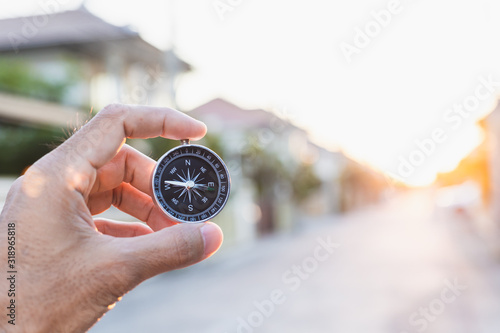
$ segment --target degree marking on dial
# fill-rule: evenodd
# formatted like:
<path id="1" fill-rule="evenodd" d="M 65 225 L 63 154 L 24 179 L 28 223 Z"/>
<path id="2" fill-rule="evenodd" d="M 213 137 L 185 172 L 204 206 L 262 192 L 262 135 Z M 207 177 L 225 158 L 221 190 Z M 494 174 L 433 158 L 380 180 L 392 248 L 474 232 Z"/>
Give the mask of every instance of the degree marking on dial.
<path id="1" fill-rule="evenodd" d="M 220 160 L 217 155 L 211 154 L 208 149 L 200 149 L 197 147 L 186 147 L 186 150 L 173 150 L 171 154 L 165 156 L 159 164 L 158 171 L 160 174 L 165 172 L 165 176 L 171 176 L 169 181 L 164 180 L 165 184 L 165 191 L 160 187 L 159 192 L 155 192 L 155 196 L 164 211 L 174 218 L 182 222 L 191 221 L 205 221 L 209 218 L 218 213 L 227 199 L 229 180 L 229 176 L 223 172 L 228 170 Z M 197 157 L 205 161 L 206 165 L 195 163 L 193 170 L 190 169 L 193 161 L 192 157 Z M 178 161 L 176 169 L 171 173 L 173 166 L 168 169 L 168 164 L 174 161 Z M 206 209 L 196 207 L 196 202 L 210 204 Z M 155 187 L 160 185 L 160 177 L 157 182 L 153 181 Z M 214 175 L 214 181 L 210 182 L 208 181 Z M 193 210 L 189 209 L 190 205 L 195 208 Z M 204 176 L 210 175 L 208 180 Z M 209 183 L 214 183 L 211 188 Z M 187 184 L 190 180 L 193 183 Z M 189 204 L 194 202 L 194 206 Z M 179 170 L 179 165 L 182 166 Z"/>

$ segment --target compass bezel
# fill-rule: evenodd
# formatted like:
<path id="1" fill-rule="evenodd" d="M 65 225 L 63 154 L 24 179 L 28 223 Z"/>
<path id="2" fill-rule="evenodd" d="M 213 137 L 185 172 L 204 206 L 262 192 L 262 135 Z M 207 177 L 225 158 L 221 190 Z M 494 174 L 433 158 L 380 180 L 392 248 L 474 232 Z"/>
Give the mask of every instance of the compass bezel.
<path id="1" fill-rule="evenodd" d="M 202 145 L 187 143 L 183 142 L 183 144 L 173 148 L 168 151 L 159 158 L 152 173 L 151 184 L 155 203 L 170 220 L 181 223 L 202 223 L 211 220 L 221 212 L 225 206 L 229 197 L 231 189 L 231 180 L 228 168 L 220 156 L 212 150 Z M 204 150 L 214 157 L 221 165 L 227 179 L 227 188 L 224 200 L 223 201 L 215 213 L 210 213 L 210 207 L 205 210 L 208 217 L 193 221 L 189 219 L 193 217 L 202 213 L 191 214 L 185 213 L 180 213 L 169 204 L 168 201 L 163 198 L 160 180 L 165 169 L 172 163 L 186 154 L 181 151 L 185 148 L 197 148 L 201 150 Z M 218 190 L 217 196 L 214 201 L 214 205 L 221 196 L 220 190 L 221 180 L 218 175 L 218 171 L 210 161 L 207 161 L 217 174 Z M 179 218 L 168 211 L 169 209 L 183 218 Z M 177 151 L 181 153 L 177 156 L 169 156 Z M 171 159 L 162 166 L 162 162 L 169 157 Z M 189 152 L 190 155 L 197 157 L 197 155 Z M 161 202 L 159 196 L 162 196 L 163 202 Z M 199 157 L 198 158 L 204 159 L 205 158 Z"/>

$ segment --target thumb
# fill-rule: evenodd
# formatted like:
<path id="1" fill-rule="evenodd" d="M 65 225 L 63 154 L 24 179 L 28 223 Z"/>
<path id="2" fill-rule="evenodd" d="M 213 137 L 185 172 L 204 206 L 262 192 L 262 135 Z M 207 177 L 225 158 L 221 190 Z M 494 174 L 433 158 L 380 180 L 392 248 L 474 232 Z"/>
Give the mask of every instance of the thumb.
<path id="1" fill-rule="evenodd" d="M 130 281 L 133 285 L 161 273 L 185 267 L 201 261 L 209 257 L 218 250 L 222 243 L 223 239 L 223 234 L 221 230 L 217 225 L 212 223 L 196 224 L 188 224 L 184 223 L 168 227 L 153 233 L 141 236 L 123 239 L 121 239 L 129 244 L 122 244 L 121 250 L 122 255 L 126 255 L 127 266 L 133 271 L 128 276 L 137 278 L 141 281 Z"/>

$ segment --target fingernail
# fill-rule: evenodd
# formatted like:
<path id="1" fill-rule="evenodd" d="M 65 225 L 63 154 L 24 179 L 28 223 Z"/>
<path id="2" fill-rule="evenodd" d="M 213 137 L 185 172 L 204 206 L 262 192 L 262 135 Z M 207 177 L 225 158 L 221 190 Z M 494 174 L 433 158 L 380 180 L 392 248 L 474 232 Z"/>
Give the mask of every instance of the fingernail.
<path id="1" fill-rule="evenodd" d="M 203 122 L 199 121 L 199 122 L 204 129 L 205 134 L 208 130 L 208 129 L 207 125 Z"/>
<path id="2" fill-rule="evenodd" d="M 201 232 L 204 242 L 204 251 L 205 257 L 209 257 L 218 250 L 222 243 L 222 232 L 218 226 L 212 223 L 207 223 L 201 228 Z"/>

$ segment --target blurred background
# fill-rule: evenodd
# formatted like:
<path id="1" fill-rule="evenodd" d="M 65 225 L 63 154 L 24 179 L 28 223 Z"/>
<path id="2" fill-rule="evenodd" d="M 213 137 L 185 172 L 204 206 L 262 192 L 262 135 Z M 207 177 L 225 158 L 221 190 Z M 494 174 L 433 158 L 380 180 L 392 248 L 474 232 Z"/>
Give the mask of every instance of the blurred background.
<path id="1" fill-rule="evenodd" d="M 0 208 L 13 181 L 38 159 L 58 145 L 105 106 L 114 102 L 174 107 L 206 123 L 210 131 L 201 142 L 217 152 L 227 163 L 232 179 L 232 193 L 226 209 L 213 221 L 224 229 L 225 243 L 217 254 L 199 265 L 153 278 L 126 295 L 90 332 L 206 332 L 210 333 L 295 332 L 496 333 L 500 331 L 500 75 L 500 4 L 492 0 L 271 1 L 257 0 L 144 0 L 140 1 L 24 0 L 0 4 Z M 179 142 L 158 138 L 146 140 L 128 140 L 129 144 L 155 159 Z M 103 216 L 128 221 L 135 219 L 111 207 Z"/>

